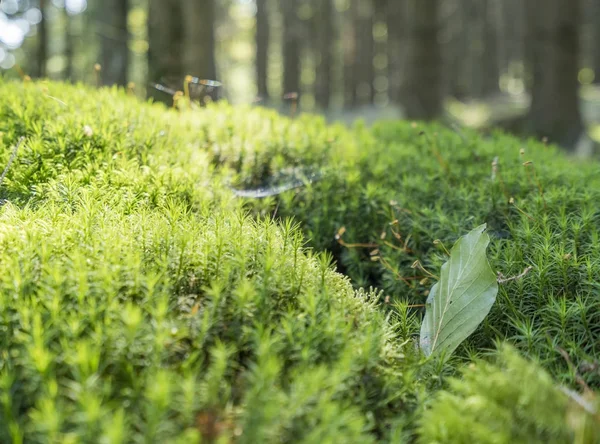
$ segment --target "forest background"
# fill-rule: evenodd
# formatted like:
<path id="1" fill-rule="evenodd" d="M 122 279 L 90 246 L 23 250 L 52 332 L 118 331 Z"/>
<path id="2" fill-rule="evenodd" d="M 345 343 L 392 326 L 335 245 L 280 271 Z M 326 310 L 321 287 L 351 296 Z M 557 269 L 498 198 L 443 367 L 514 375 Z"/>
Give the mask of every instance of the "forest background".
<path id="1" fill-rule="evenodd" d="M 29 76 L 89 83 L 127 86 L 141 97 L 151 96 L 169 103 L 171 98 L 156 89 L 173 92 L 182 89 L 185 75 L 220 81 L 220 95 L 233 103 L 252 103 L 275 107 L 286 113 L 301 111 L 325 113 L 332 120 L 350 121 L 360 118 L 368 122 L 382 118 L 437 119 L 477 128 L 501 127 L 517 134 L 546 138 L 582 155 L 594 154 L 600 133 L 600 0 L 157 0 L 3 0 L 0 9 L 0 74 L 7 77 Z"/>

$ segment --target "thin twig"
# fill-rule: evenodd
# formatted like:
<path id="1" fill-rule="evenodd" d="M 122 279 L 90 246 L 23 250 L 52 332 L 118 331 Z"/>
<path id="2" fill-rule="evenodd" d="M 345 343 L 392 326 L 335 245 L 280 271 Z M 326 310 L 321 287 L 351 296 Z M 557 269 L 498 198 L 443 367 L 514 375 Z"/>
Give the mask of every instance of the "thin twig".
<path id="1" fill-rule="evenodd" d="M 26 137 L 21 137 L 15 147 L 3 172 L 0 176 L 0 186 L 1 186 L 9 169 L 13 162 L 16 157 L 17 153 L 25 138 Z"/>
<path id="2" fill-rule="evenodd" d="M 522 273 L 516 276 L 509 277 L 505 277 L 502 273 L 498 272 L 498 276 L 497 281 L 500 285 L 501 284 L 515 280 L 521 279 L 522 278 L 530 272 L 533 268 L 532 266 L 528 266 Z"/>
<path id="3" fill-rule="evenodd" d="M 420 270 L 430 277 L 436 279 L 434 280 L 439 280 L 441 279 L 437 276 L 433 274 L 424 268 L 420 261 L 417 258 L 411 266 L 411 268 Z"/>
<path id="4" fill-rule="evenodd" d="M 514 198 L 511 197 L 509 200 L 509 204 L 514 206 L 515 210 L 516 209 L 522 214 L 529 218 L 530 220 L 535 221 L 535 219 L 530 215 L 520 208 L 515 204 Z"/>
<path id="5" fill-rule="evenodd" d="M 444 251 L 446 255 L 451 256 L 451 254 L 445 246 L 441 240 L 437 239 L 433 241 L 434 246 L 435 245 L 440 245 L 443 250 Z"/>
<path id="6" fill-rule="evenodd" d="M 378 247 L 378 244 L 370 243 L 347 243 L 340 238 L 336 239 L 339 244 L 347 248 L 374 248 Z"/>

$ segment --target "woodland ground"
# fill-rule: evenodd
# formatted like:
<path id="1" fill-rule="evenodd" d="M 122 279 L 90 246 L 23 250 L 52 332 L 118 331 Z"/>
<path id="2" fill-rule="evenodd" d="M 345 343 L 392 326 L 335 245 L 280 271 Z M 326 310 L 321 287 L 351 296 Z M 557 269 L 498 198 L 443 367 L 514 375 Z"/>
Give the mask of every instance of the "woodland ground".
<path id="1" fill-rule="evenodd" d="M 178 111 L 144 103 L 119 91 L 52 83 L 0 82 L 0 164 L 7 165 L 19 138 L 25 137 L 1 185 L 0 246 L 0 442 L 459 442 L 599 442 L 596 392 L 600 385 L 600 164 L 565 157 L 557 148 L 499 133 L 484 137 L 471 130 L 399 121 L 377 122 L 372 127 L 329 125 L 322 118 L 303 115 L 291 120 L 266 109 L 218 104 L 203 109 Z M 485 321 L 448 361 L 426 358 L 417 347 L 423 304 L 456 239 L 485 222 L 491 239 L 488 256 L 492 269 L 511 279 L 501 284 L 496 302 Z M 249 197 L 289 188 L 283 192 L 259 198 Z"/>

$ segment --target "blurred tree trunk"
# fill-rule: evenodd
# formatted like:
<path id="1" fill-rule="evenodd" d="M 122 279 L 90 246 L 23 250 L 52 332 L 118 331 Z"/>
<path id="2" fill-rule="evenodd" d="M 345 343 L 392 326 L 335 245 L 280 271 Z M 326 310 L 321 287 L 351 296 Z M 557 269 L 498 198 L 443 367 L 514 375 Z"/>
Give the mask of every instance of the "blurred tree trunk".
<path id="1" fill-rule="evenodd" d="M 444 77 L 443 94 L 462 99 L 468 95 L 468 67 L 470 66 L 467 62 L 469 52 L 468 19 L 464 0 L 449 0 L 441 5 L 442 24 L 439 29 L 444 35 L 445 44 L 442 52 L 443 56 L 444 70 L 446 74 Z"/>
<path id="2" fill-rule="evenodd" d="M 63 18 L 65 26 L 64 31 L 64 50 L 65 64 L 64 79 L 68 81 L 73 81 L 73 75 L 74 71 L 73 69 L 74 55 L 73 22 L 72 18 L 67 11 L 67 8 L 63 8 L 64 14 Z"/>
<path id="3" fill-rule="evenodd" d="M 301 76 L 300 44 L 302 36 L 302 24 L 297 16 L 298 0 L 286 0 L 281 3 L 283 16 L 283 70 L 283 94 L 297 93 L 300 94 L 301 84 L 300 86 Z"/>
<path id="4" fill-rule="evenodd" d="M 256 61 L 257 91 L 260 98 L 265 101 L 269 101 L 268 80 L 269 45 L 270 33 L 269 12 L 267 6 L 268 0 L 256 0 Z"/>
<path id="5" fill-rule="evenodd" d="M 38 30 L 37 51 L 37 57 L 34 77 L 46 77 L 47 74 L 46 67 L 48 52 L 48 39 L 47 16 L 47 7 L 46 0 L 39 0 L 39 6 L 41 13 L 41 19 L 38 25 L 37 32 Z"/>
<path id="6" fill-rule="evenodd" d="M 357 93 L 358 75 L 355 70 L 357 62 L 357 40 L 356 17 L 358 13 L 357 8 L 357 0 L 351 0 L 349 9 L 346 14 L 344 22 L 343 36 L 344 68 L 344 107 L 351 108 L 357 106 Z"/>
<path id="7" fill-rule="evenodd" d="M 494 33 L 489 35 L 495 39 L 496 67 L 497 72 L 495 77 L 495 92 L 501 91 L 500 81 L 509 71 L 508 41 L 509 37 L 506 30 L 506 20 L 505 11 L 507 2 L 503 0 L 487 0 L 488 4 L 488 20 L 493 20 L 495 24 L 494 27 Z M 514 38 L 517 36 L 512 36 L 510 37 Z"/>
<path id="8" fill-rule="evenodd" d="M 495 0 L 486 0 L 481 3 L 482 13 L 482 21 L 483 25 L 482 32 L 483 49 L 482 58 L 482 70 L 481 93 L 484 97 L 499 92 L 500 67 L 499 44 L 499 34 L 500 18 L 497 13 L 495 5 Z"/>
<path id="9" fill-rule="evenodd" d="M 522 50 L 523 60 L 522 58 L 525 84 L 525 88 L 527 92 L 531 93 L 535 81 L 534 76 L 534 59 L 536 58 L 535 51 L 537 44 L 537 28 L 534 22 L 535 20 L 536 10 L 539 5 L 538 0 L 530 0 L 523 3 L 521 13 L 524 14 L 525 18 L 523 25 L 523 44 Z"/>
<path id="10" fill-rule="evenodd" d="M 592 68 L 594 71 L 594 84 L 600 84 L 600 0 L 592 0 L 592 12 L 591 16 L 592 24 L 592 46 Z"/>
<path id="11" fill-rule="evenodd" d="M 321 110 L 327 110 L 330 105 L 333 74 L 332 70 L 333 66 L 335 30 L 335 8 L 333 0 L 318 0 L 318 6 L 315 18 L 317 22 L 318 49 L 319 53 L 316 71 L 316 83 L 315 87 L 316 103 Z"/>
<path id="12" fill-rule="evenodd" d="M 402 73 L 404 69 L 403 62 L 405 46 L 405 37 L 406 39 L 405 28 L 406 23 L 405 10 L 406 4 L 405 0 L 387 0 L 385 9 L 386 13 L 386 20 L 388 37 L 387 44 L 388 72 L 388 95 L 392 103 L 400 103 L 403 77 Z"/>
<path id="13" fill-rule="evenodd" d="M 470 98 L 479 98 L 481 95 L 481 87 L 483 71 L 483 54 L 484 50 L 483 33 L 483 16 L 481 13 L 481 2 L 486 0 L 465 0 L 466 21 L 465 26 L 467 34 L 466 39 L 467 46 L 462 63 L 466 64 L 468 73 L 466 85 L 467 86 L 466 95 Z"/>
<path id="14" fill-rule="evenodd" d="M 528 23 L 533 40 L 531 44 L 531 65 L 533 69 L 532 101 L 528 117 L 530 131 L 541 137 L 548 137 L 551 141 L 571 150 L 575 148 L 583 131 L 583 126 L 580 113 L 578 97 L 579 43 L 578 29 L 580 21 L 580 0 L 530 0 L 530 7 L 528 11 Z"/>
<path id="15" fill-rule="evenodd" d="M 528 2 L 522 2 L 522 0 L 511 0 L 507 2 L 503 2 L 499 0 L 502 7 L 503 15 L 503 19 L 505 26 L 505 41 L 508 63 L 518 63 L 525 65 L 529 59 L 528 55 L 529 47 L 529 36 L 526 22 L 527 20 L 527 14 Z"/>
<path id="16" fill-rule="evenodd" d="M 374 102 L 375 92 L 374 88 L 375 70 L 374 66 L 375 44 L 373 36 L 374 10 L 373 0 L 351 0 L 351 6 L 348 13 L 350 17 L 348 19 L 344 37 L 345 43 L 345 102 L 347 106 L 352 107 L 359 105 L 370 104 Z"/>
<path id="17" fill-rule="evenodd" d="M 406 108 L 407 116 L 412 119 L 434 119 L 442 114 L 442 56 L 438 36 L 440 28 L 438 17 L 439 0 L 410 0 L 411 11 L 410 18 L 410 55 L 408 65 Z"/>
<path id="18" fill-rule="evenodd" d="M 148 53 L 148 78 L 150 82 L 161 82 L 165 76 L 176 78 L 183 82 L 184 71 L 182 58 L 183 46 L 182 12 L 179 0 L 149 0 L 148 31 L 149 48 Z M 170 104 L 170 99 L 150 90 L 150 96 Z M 177 88 L 182 88 L 178 84 Z M 175 85 L 167 85 L 172 87 Z"/>
<path id="19" fill-rule="evenodd" d="M 357 56 L 355 69 L 357 76 L 356 86 L 357 90 L 356 94 L 359 105 L 374 103 L 375 92 L 374 88 L 375 72 L 374 66 L 375 44 L 373 36 L 374 12 L 374 6 L 372 0 L 355 0 L 357 3 L 356 7 L 355 24 L 356 33 L 355 38 L 357 39 L 356 46 Z"/>
<path id="20" fill-rule="evenodd" d="M 215 9 L 214 0 L 183 0 L 183 27 L 184 29 L 183 54 L 185 74 L 190 74 L 197 77 L 214 80 L 217 76 L 216 70 L 215 53 L 215 38 L 214 34 L 215 14 Z"/>
<path id="21" fill-rule="evenodd" d="M 115 85 L 126 86 L 129 61 L 129 49 L 128 45 L 129 37 L 127 26 L 129 7 L 129 0 L 105 0 L 100 14 L 101 58 L 100 62 L 102 67 L 101 76 L 101 81 L 103 85 Z"/>

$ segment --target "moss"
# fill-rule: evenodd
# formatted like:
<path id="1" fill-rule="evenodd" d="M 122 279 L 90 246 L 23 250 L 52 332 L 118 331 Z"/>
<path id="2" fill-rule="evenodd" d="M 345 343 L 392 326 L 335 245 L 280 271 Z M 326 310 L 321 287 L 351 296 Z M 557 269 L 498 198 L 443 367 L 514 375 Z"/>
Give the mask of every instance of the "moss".
<path id="1" fill-rule="evenodd" d="M 596 442 L 599 430 L 590 425 L 596 420 L 555 385 L 550 375 L 534 363 L 529 362 L 520 357 L 513 348 L 504 346 L 495 357 L 494 362 L 481 361 L 473 364 L 463 371 L 462 378 L 450 380 L 450 389 L 439 392 L 420 421 L 419 442 L 426 443 L 539 443 Z M 579 418 L 574 422 L 573 417 Z"/>
<path id="2" fill-rule="evenodd" d="M 330 257 L 306 250 L 303 236 L 292 222 L 255 221 L 243 212 L 224 183 L 231 173 L 225 162 L 218 170 L 200 135 L 177 114 L 139 103 L 111 90 L 94 91 L 54 84 L 7 84 L 0 85 L 0 125 L 3 159 L 9 155 L 9 145 L 22 135 L 28 137 L 3 185 L 6 201 L 0 210 L 0 378 L 0 441 L 57 442 L 123 441 L 180 442 L 221 439 L 245 442 L 304 440 L 310 442 L 368 442 L 388 434 L 392 424 L 411 423 L 423 385 L 419 378 L 420 360 L 409 335 L 401 336 L 375 305 L 376 293 L 353 290 L 348 279 L 332 270 Z M 228 120 L 230 112 L 223 108 L 199 119 L 210 119 L 222 112 Z M 264 111 L 267 120 L 275 117 Z"/>
<path id="3" fill-rule="evenodd" d="M 495 339 L 508 340 L 530 356 L 539 358 L 552 373 L 562 381 L 574 384 L 574 375 L 559 352 L 559 348 L 567 350 L 586 381 L 594 387 L 600 386 L 600 373 L 581 369 L 596 368 L 600 339 L 596 326 L 600 317 L 600 209 L 600 164 L 565 157 L 557 148 L 530 140 L 524 142 L 498 132 L 486 138 L 471 132 L 458 133 L 440 126 L 413 125 L 407 122 L 383 122 L 369 131 L 359 128 L 353 129 L 354 145 L 364 145 L 364 152 L 347 160 L 341 152 L 332 152 L 329 164 L 337 166 L 322 181 L 302 190 L 274 199 L 271 204 L 281 216 L 296 216 L 315 247 L 334 252 L 340 271 L 351 277 L 356 287 L 373 285 L 384 290 L 383 297 L 413 305 L 423 304 L 433 283 L 427 272 L 437 274 L 446 257 L 442 245 L 448 248 L 462 235 L 479 224 L 487 223 L 491 235 L 490 260 L 493 268 L 507 277 L 517 276 L 531 266 L 525 277 L 505 283 L 489 318 L 465 346 L 464 355 L 469 351 L 492 347 Z M 412 266 L 418 260 L 428 272 Z M 335 234 L 344 232 L 337 240 Z"/>
<path id="4" fill-rule="evenodd" d="M 415 440 L 416 421 L 432 391 L 445 387 L 445 376 L 454 373 L 460 362 L 493 347 L 495 338 L 505 339 L 539 361 L 559 381 L 574 384 L 575 372 L 560 355 L 566 351 L 584 379 L 595 388 L 599 380 L 596 364 L 599 266 L 598 165 L 567 160 L 554 149 L 535 142 L 524 143 L 501 134 L 485 139 L 473 133 L 459 134 L 441 127 L 392 122 L 378 124 L 374 128 L 329 126 L 320 118 L 305 116 L 291 121 L 270 111 L 217 104 L 202 110 L 182 113 L 142 103 L 116 90 L 47 83 L 0 82 L 0 165 L 5 165 L 19 136 L 27 138 L 1 187 L 0 230 L 0 440 L 83 442 L 94 440 L 193 442 L 197 440 L 351 442 Z M 433 283 L 411 266 L 418 258 L 426 269 L 436 273 L 445 257 L 435 238 L 448 245 L 471 228 L 486 221 L 492 230 L 491 263 L 506 276 L 518 274 L 528 265 L 534 268 L 524 277 L 504 284 L 492 314 L 449 366 L 423 361 L 415 345 L 421 314 L 417 306 Z M 306 185 L 265 199 L 236 198 L 235 190 L 277 185 L 301 178 Z M 499 165 L 493 181 L 491 162 L 497 155 Z M 536 175 L 522 164 L 533 159 Z M 384 292 L 357 289 L 372 284 Z"/>
<path id="5" fill-rule="evenodd" d="M 0 215 L 0 261 L 3 271 L 0 281 L 0 353 L 3 414 L 0 431 L 4 441 L 21 435 L 27 442 L 85 440 L 118 432 L 133 440 L 163 441 L 197 427 L 204 436 L 211 433 L 204 421 L 212 421 L 221 435 L 233 438 L 241 433 L 247 441 L 302 439 L 328 441 L 340 436 L 349 441 L 368 441 L 385 430 L 392 416 L 411 415 L 418 379 L 395 381 L 394 373 L 417 366 L 419 359 L 409 345 L 402 345 L 373 302 L 373 294 L 355 293 L 346 279 L 332 271 L 327 258 L 314 256 L 302 249 L 302 235 L 289 224 L 281 227 L 269 222 L 256 223 L 239 213 L 214 211 L 210 216 L 191 213 L 175 202 L 155 208 L 139 205 L 134 212 L 127 212 L 127 203 L 112 196 L 93 196 L 95 191 L 82 187 L 70 202 L 50 198 L 32 208 L 6 204 Z M 389 401 L 403 392 L 408 392 L 408 398 Z"/>

